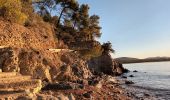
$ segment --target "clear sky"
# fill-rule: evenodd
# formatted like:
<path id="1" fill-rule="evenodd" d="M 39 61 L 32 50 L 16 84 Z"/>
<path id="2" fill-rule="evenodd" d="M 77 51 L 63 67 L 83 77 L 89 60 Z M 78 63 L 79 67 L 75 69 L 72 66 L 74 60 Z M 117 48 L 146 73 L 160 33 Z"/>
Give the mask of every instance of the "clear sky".
<path id="1" fill-rule="evenodd" d="M 136 57 L 141 58 L 159 56 L 170 56 L 170 0 L 77 0 L 81 3 L 85 3 L 90 5 L 90 14 L 96 14 L 100 16 L 100 24 L 102 27 L 102 34 L 103 32 L 101 39 L 100 38 L 101 43 L 109 41 L 112 43 L 114 49 L 116 50 L 115 57 Z"/>

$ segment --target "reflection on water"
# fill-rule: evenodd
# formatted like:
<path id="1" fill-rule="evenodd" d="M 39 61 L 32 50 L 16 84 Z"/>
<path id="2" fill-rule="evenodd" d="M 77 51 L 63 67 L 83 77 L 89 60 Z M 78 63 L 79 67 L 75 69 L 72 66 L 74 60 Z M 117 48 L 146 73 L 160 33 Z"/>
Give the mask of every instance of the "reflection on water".
<path id="1" fill-rule="evenodd" d="M 130 70 L 131 72 L 127 74 L 127 76 L 129 75 L 133 75 L 136 77 L 128 77 L 128 79 L 134 81 L 135 83 L 135 85 L 144 87 L 144 88 L 161 89 L 166 89 L 170 90 L 170 62 L 154 62 L 152 63 L 144 63 L 128 64 L 124 64 L 124 67 Z M 136 70 L 139 72 L 136 73 L 131 71 Z"/>

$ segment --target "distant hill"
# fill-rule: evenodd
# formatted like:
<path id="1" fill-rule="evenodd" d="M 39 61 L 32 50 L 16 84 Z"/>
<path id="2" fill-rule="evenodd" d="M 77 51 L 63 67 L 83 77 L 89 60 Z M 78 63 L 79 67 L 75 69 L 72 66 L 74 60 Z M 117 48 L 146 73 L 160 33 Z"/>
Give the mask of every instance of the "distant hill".
<path id="1" fill-rule="evenodd" d="M 157 62 L 166 61 L 170 61 L 170 57 L 150 57 L 143 59 L 136 58 L 128 57 L 122 57 L 118 58 L 115 58 L 115 60 L 120 62 L 121 63 L 125 63 L 123 64 L 128 63 L 136 63 L 149 62 Z"/>

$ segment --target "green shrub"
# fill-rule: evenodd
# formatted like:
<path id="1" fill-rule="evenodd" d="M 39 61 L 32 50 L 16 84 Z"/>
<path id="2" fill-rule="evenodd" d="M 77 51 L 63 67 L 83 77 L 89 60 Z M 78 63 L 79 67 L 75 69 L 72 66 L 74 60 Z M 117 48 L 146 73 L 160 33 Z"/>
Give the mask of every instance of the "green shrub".
<path id="1" fill-rule="evenodd" d="M 102 53 L 102 49 L 100 45 L 96 45 L 98 46 L 95 46 L 88 50 L 84 49 L 86 50 L 81 50 L 79 51 L 82 57 L 86 59 L 90 59 L 91 58 L 100 56 Z"/>
<path id="2" fill-rule="evenodd" d="M 20 0 L 0 0 L 0 16 L 1 16 L 5 19 L 10 21 L 13 22 L 21 24 L 24 24 L 27 19 L 27 17 L 22 11 L 22 4 Z"/>

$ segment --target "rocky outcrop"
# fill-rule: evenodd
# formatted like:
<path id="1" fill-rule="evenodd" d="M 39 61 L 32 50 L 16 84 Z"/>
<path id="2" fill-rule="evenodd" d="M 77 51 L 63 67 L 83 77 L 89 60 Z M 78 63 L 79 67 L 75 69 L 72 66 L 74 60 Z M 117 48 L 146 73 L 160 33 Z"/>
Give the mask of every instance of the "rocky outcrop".
<path id="1" fill-rule="evenodd" d="M 92 74 L 88 68 L 87 63 L 80 58 L 77 53 L 72 52 L 68 52 L 54 53 L 48 50 L 44 51 L 33 49 L 18 48 L 6 47 L 2 47 L 4 48 L 0 48 L 0 69 L 2 69 L 2 72 L 18 72 L 22 74 L 23 75 L 30 75 L 34 78 L 36 79 L 40 79 L 43 81 L 49 82 L 64 81 L 73 81 L 86 79 L 92 76 Z"/>
<path id="2" fill-rule="evenodd" d="M 0 67 L 2 70 L 2 72 L 18 72 L 22 74 L 23 75 L 30 75 L 34 78 L 43 80 L 46 79 L 49 81 L 53 81 L 51 79 L 50 71 L 50 68 L 53 67 L 53 66 L 46 62 L 45 64 L 45 61 L 48 57 L 43 56 L 43 54 L 41 54 L 41 52 L 29 49 L 25 50 L 21 48 L 19 48 L 5 47 L 0 49 Z M 53 63 L 55 63 L 54 61 Z"/>
<path id="3" fill-rule="evenodd" d="M 3 72 L 8 72 L 19 71 L 18 64 L 18 56 L 17 58 L 18 53 L 17 50 L 13 50 L 12 48 L 8 47 L 2 48 L 4 47 L 0 48 L 0 68 L 1 68 Z M 4 66 L 6 67 L 3 67 Z"/>
<path id="4" fill-rule="evenodd" d="M 59 56 L 58 58 L 58 54 L 47 50 L 47 49 L 54 48 L 58 47 L 62 45 L 58 45 L 58 41 L 54 36 L 54 31 L 50 24 L 45 23 L 42 21 L 38 22 L 32 27 L 25 27 L 21 25 L 15 23 L 11 23 L 6 21 L 0 20 L 0 70 L 1 68 L 3 72 L 19 72 L 24 75 L 30 75 L 34 77 L 32 78 L 37 78 L 43 80 L 53 81 L 53 77 L 50 77 L 58 71 L 59 67 L 63 65 L 63 62 L 61 62 Z"/>
<path id="5" fill-rule="evenodd" d="M 55 36 L 53 28 L 49 24 L 42 22 L 38 22 L 35 26 L 31 27 L 25 27 L 21 25 L 0 20 L 0 69 L 2 69 L 2 72 L 18 72 L 22 74 L 23 75 L 29 75 L 33 77 L 34 78 L 44 80 L 42 81 L 53 82 L 60 81 L 86 79 L 92 76 L 91 72 L 89 70 L 86 62 L 79 57 L 77 53 L 72 52 L 72 53 L 68 50 L 67 52 L 67 50 L 63 52 L 54 52 L 49 50 L 55 50 L 56 48 L 60 48 L 65 47 L 64 43 L 63 43 L 55 38 Z"/>
<path id="6" fill-rule="evenodd" d="M 121 75 L 121 74 L 129 72 L 129 70 L 123 67 L 123 65 L 121 63 L 114 60 L 113 61 L 113 65 L 115 69 L 114 68 L 115 75 Z"/>
<path id="7" fill-rule="evenodd" d="M 84 62 L 79 56 L 79 55 L 73 52 L 66 52 L 62 54 L 60 58 L 63 63 L 64 61 L 64 65 L 60 67 L 60 71 L 56 77 L 57 80 L 62 81 L 70 81 L 81 80 L 89 78 L 93 75 L 92 74 L 88 68 L 88 66 L 85 60 Z"/>
<path id="8" fill-rule="evenodd" d="M 127 71 L 127 70 L 123 68 L 122 64 L 116 61 L 113 61 L 113 60 L 110 55 L 106 54 L 104 54 L 98 57 L 94 58 L 93 58 L 88 62 L 90 70 L 95 74 L 104 73 L 104 74 L 113 75 L 119 75 Z"/>

